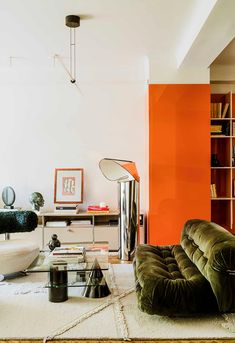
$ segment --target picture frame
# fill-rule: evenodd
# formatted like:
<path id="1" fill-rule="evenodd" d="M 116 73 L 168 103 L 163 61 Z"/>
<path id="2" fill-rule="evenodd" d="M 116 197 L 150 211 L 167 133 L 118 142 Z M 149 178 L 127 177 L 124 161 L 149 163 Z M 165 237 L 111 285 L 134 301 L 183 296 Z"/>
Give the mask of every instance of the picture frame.
<path id="1" fill-rule="evenodd" d="M 54 203 L 65 204 L 78 204 L 83 202 L 83 168 L 55 168 L 54 189 Z"/>

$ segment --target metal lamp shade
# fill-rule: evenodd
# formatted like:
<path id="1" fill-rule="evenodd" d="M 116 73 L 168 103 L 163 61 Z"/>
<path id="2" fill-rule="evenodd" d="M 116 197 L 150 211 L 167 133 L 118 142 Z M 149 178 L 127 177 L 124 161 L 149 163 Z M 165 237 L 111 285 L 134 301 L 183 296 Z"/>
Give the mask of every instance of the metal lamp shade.
<path id="1" fill-rule="evenodd" d="M 120 246 L 119 255 L 120 259 L 128 261 L 132 259 L 134 255 L 135 249 L 137 242 L 137 235 L 139 227 L 139 176 L 134 162 L 130 161 L 104 158 L 100 161 L 99 166 L 103 174 L 108 180 L 113 181 L 117 181 L 119 186 L 119 199 L 120 221 Z"/>

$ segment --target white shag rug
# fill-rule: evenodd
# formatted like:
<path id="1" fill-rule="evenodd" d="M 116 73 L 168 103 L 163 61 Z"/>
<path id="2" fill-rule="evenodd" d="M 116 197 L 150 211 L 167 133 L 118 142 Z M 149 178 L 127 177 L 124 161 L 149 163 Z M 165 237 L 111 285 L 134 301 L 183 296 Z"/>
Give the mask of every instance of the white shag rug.
<path id="1" fill-rule="evenodd" d="M 0 339 L 44 339 L 44 343 L 48 339 L 56 338 L 63 339 L 122 339 L 126 340 L 135 339 L 216 339 L 235 338 L 235 314 L 196 317 L 188 318 L 173 318 L 155 315 L 151 316 L 140 311 L 137 307 L 137 302 L 134 290 L 134 278 L 132 265 L 119 265 L 111 265 L 106 277 L 113 295 L 102 299 L 88 299 L 80 296 L 81 288 L 69 288 L 69 300 L 62 303 L 52 303 L 48 301 L 48 290 L 43 287 L 47 280 L 47 273 L 38 273 L 12 280 L 0 282 Z"/>

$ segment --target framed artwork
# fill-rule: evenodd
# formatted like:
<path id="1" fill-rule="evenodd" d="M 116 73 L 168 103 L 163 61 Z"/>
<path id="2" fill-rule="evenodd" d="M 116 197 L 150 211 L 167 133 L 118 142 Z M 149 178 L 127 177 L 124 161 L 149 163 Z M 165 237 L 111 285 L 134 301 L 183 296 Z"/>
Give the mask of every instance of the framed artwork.
<path id="1" fill-rule="evenodd" d="M 78 204 L 83 202 L 83 169 L 79 168 L 74 168 L 66 169 L 59 168 L 55 169 L 54 192 L 54 203 L 69 204 Z"/>

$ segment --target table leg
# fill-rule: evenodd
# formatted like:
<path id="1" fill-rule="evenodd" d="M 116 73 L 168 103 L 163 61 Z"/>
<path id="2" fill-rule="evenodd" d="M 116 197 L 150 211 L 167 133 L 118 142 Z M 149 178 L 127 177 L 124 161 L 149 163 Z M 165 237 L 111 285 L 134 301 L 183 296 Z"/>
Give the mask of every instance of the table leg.
<path id="1" fill-rule="evenodd" d="M 49 273 L 50 286 L 49 291 L 49 301 L 54 302 L 63 302 L 67 300 L 68 298 L 68 277 L 67 270 L 59 270 L 55 268 L 52 267 Z"/>

